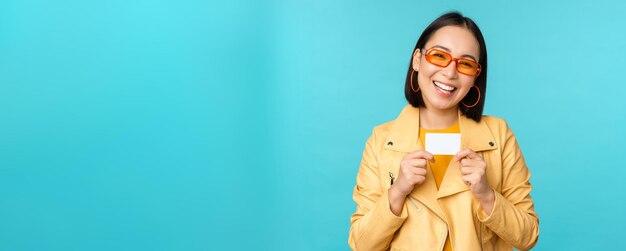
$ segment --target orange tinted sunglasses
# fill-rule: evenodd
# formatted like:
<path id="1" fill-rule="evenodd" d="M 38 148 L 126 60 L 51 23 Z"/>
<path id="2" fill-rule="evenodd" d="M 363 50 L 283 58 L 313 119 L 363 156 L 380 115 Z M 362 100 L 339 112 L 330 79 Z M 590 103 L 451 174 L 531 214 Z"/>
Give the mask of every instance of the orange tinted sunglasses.
<path id="1" fill-rule="evenodd" d="M 425 56 L 426 60 L 432 64 L 441 67 L 447 67 L 452 61 L 456 61 L 456 70 L 460 73 L 466 75 L 475 77 L 479 75 L 481 70 L 481 67 L 479 63 L 471 59 L 465 58 L 455 58 L 447 52 L 435 48 L 431 48 L 426 51 Z"/>

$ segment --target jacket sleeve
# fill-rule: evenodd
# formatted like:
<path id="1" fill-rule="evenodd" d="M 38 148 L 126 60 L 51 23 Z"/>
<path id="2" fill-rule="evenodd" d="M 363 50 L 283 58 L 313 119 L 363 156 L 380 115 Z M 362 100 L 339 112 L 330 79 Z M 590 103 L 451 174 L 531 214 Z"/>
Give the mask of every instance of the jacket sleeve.
<path id="1" fill-rule="evenodd" d="M 527 250 L 532 248 L 536 244 L 539 234 L 538 219 L 530 193 L 532 189 L 530 182 L 530 173 L 525 163 L 524 158 L 514 135 L 504 120 L 501 120 L 500 129 L 502 152 L 502 189 L 501 193 L 495 191 L 495 201 L 491 215 L 487 216 L 481 206 L 477 212 L 478 219 L 502 239 L 514 247 L 521 250 Z"/>
<path id="2" fill-rule="evenodd" d="M 380 142 L 376 136 L 376 130 L 374 130 L 372 136 L 368 139 L 357 176 L 356 185 L 354 189 L 353 198 L 356 203 L 356 211 L 352 216 L 348 242 L 350 247 L 354 250 L 387 250 L 394 235 L 404 222 L 408 215 L 406 205 L 404 205 L 400 216 L 397 216 L 391 212 L 387 192 L 380 180 L 381 171 L 378 166 L 376 153 Z"/>

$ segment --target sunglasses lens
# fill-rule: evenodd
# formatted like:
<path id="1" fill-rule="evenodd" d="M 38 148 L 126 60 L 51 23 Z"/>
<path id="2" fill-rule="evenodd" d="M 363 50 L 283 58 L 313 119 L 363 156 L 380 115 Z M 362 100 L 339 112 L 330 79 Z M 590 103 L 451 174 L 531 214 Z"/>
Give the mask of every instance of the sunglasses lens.
<path id="1" fill-rule="evenodd" d="M 438 66 L 445 67 L 449 64 L 452 58 L 450 55 L 444 52 L 437 50 L 430 50 L 426 56 L 426 59 L 431 63 Z"/>
<path id="2" fill-rule="evenodd" d="M 451 55 L 449 53 L 436 49 L 430 49 L 426 54 L 425 58 L 429 62 L 437 66 L 442 67 L 447 67 L 452 60 L 457 60 L 457 71 L 463 74 L 473 76 L 478 76 L 480 73 L 480 65 L 476 62 L 472 60 L 463 58 L 457 59 L 453 59 Z"/>
<path id="3" fill-rule="evenodd" d="M 480 68 L 479 64 L 473 61 L 469 60 L 460 59 L 458 62 L 457 66 L 457 70 L 461 73 L 473 76 L 477 76 L 479 74 L 479 70 Z"/>

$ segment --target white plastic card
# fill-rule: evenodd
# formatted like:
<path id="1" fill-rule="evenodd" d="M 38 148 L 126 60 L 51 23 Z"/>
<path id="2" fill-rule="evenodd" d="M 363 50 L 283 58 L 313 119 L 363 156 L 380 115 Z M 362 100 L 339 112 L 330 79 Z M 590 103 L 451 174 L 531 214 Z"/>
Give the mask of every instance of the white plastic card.
<path id="1" fill-rule="evenodd" d="M 461 134 L 457 133 L 425 133 L 425 141 L 426 143 L 425 150 L 435 155 L 456 155 L 461 148 Z"/>

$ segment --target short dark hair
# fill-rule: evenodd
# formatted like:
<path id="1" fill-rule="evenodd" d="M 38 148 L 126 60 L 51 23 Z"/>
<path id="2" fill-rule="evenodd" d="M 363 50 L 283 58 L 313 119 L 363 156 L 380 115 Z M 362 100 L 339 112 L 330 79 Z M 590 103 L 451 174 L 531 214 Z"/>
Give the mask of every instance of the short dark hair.
<path id="1" fill-rule="evenodd" d="M 480 100 L 476 106 L 468 108 L 460 104 L 464 102 L 467 104 L 474 104 L 478 98 L 478 94 L 473 87 L 459 104 L 460 111 L 467 117 L 479 122 L 482 116 L 486 94 L 487 68 L 487 56 L 486 45 L 482 34 L 475 22 L 471 19 L 462 15 L 458 12 L 449 12 L 441 16 L 432 22 L 422 33 L 417 41 L 414 49 L 413 49 L 411 58 L 407 72 L 404 91 L 407 101 L 414 107 L 421 107 L 425 105 L 420 91 L 416 93 L 412 91 L 411 82 L 411 78 L 413 70 L 412 63 L 415 50 L 423 48 L 434 32 L 446 26 L 459 26 L 467 28 L 474 36 L 478 42 L 480 47 L 479 63 L 481 67 L 480 75 L 475 79 L 475 84 L 480 90 Z M 417 83 L 417 77 L 419 73 L 416 72 L 413 74 L 414 82 Z"/>

